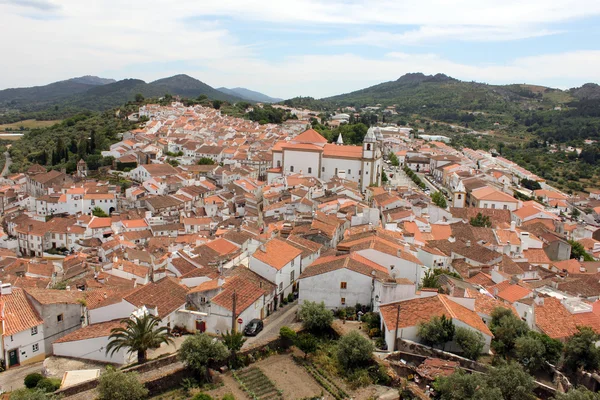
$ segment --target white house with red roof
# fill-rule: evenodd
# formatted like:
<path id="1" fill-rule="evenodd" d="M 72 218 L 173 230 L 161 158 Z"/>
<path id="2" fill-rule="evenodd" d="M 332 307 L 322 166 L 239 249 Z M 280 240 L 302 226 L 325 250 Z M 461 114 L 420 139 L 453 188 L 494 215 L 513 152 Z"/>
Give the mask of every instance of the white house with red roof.
<path id="1" fill-rule="evenodd" d="M 325 138 L 313 129 L 308 130 L 288 141 L 277 142 L 272 149 L 273 157 L 273 168 L 270 172 L 284 174 L 299 173 L 305 176 L 311 176 L 327 181 L 334 177 L 338 177 L 358 183 L 361 191 L 365 190 L 370 184 L 381 184 L 382 160 L 381 144 L 376 138 L 374 129 L 370 128 L 365 138 L 362 146 L 350 146 L 334 144 L 329 144 Z"/>
<path id="2" fill-rule="evenodd" d="M 249 269 L 276 285 L 277 289 L 278 301 L 281 302 L 285 296 L 287 296 L 295 290 L 296 286 L 296 281 L 300 275 L 301 269 L 301 258 L 303 251 L 280 239 L 275 238 L 262 245 L 254 252 L 249 261 Z"/>
<path id="3" fill-rule="evenodd" d="M 415 283 L 405 278 L 395 278 L 390 275 L 388 268 L 372 261 L 356 252 L 350 254 L 325 256 L 318 259 L 305 269 L 299 279 L 299 304 L 305 301 L 324 302 L 326 307 L 330 309 L 337 309 L 358 304 L 368 305 L 377 311 L 379 304 L 413 297 L 415 293 Z"/>

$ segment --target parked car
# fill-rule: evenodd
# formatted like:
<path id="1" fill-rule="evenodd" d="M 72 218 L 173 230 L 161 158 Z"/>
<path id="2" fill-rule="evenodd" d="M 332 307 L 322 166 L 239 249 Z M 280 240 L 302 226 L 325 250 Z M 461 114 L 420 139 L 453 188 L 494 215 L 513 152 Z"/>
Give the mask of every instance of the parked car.
<path id="1" fill-rule="evenodd" d="M 261 332 L 264 326 L 263 322 L 259 319 L 252 319 L 246 326 L 244 330 L 244 335 L 247 336 L 255 336 L 260 332 Z"/>

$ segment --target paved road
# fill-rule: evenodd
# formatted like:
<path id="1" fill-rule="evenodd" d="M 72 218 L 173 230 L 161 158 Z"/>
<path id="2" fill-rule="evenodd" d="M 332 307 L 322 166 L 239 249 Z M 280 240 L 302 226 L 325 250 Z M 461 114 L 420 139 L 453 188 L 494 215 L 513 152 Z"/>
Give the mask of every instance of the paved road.
<path id="1" fill-rule="evenodd" d="M 6 177 L 9 173 L 10 170 L 9 169 L 12 164 L 12 160 L 8 151 L 7 150 L 4 154 L 6 161 L 5 159 L 5 164 L 3 169 L 0 175 L 3 177 Z"/>
<path id="2" fill-rule="evenodd" d="M 267 342 L 278 337 L 279 335 L 280 328 L 284 326 L 292 326 L 300 323 L 296 323 L 296 314 L 298 310 L 298 305 L 297 303 L 290 306 L 286 306 L 283 310 L 279 310 L 274 314 L 270 315 L 264 322 L 265 325 L 263 331 L 258 334 L 257 336 L 248 338 L 243 347 L 245 349 L 257 344 L 264 342 Z"/>
<path id="3" fill-rule="evenodd" d="M 34 364 L 8 369 L 10 370 L 5 371 L 0 374 L 0 389 L 7 392 L 18 389 L 24 387 L 24 383 L 23 383 L 25 376 L 31 373 L 42 373 L 43 363 L 39 362 Z"/>

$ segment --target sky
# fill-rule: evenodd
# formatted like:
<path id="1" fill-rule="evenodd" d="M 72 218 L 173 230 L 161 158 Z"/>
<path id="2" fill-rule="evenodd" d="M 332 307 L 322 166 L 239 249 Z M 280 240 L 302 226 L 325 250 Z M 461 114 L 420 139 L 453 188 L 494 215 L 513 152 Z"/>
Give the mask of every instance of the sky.
<path id="1" fill-rule="evenodd" d="M 0 0 L 0 24 L 2 31 L 0 42 L 0 89 L 40 85 L 84 75 L 94 75 L 112 79 L 136 78 L 148 81 L 183 73 L 216 87 L 243 87 L 281 98 L 300 96 L 324 97 L 353 91 L 379 83 L 396 79 L 408 72 L 441 73 L 463 80 L 497 84 L 530 83 L 566 89 L 590 82 L 600 82 L 600 0 L 233 0 Z"/>

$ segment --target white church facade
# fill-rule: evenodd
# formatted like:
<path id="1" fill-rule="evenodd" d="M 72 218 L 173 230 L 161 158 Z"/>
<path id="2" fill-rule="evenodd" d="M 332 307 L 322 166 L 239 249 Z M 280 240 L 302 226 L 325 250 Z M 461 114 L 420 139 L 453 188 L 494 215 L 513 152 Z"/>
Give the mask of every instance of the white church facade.
<path id="1" fill-rule="evenodd" d="M 331 144 L 317 132 L 311 129 L 304 132 L 294 138 L 276 143 L 272 150 L 273 156 L 273 169 L 270 175 L 275 174 L 279 175 L 300 174 L 317 178 L 327 182 L 335 176 L 358 183 L 359 189 L 363 191 L 372 184 L 380 185 L 383 168 L 382 159 L 381 143 L 383 137 L 377 128 L 369 128 L 362 146 L 344 145 L 341 136 L 337 140 L 336 144 Z"/>

